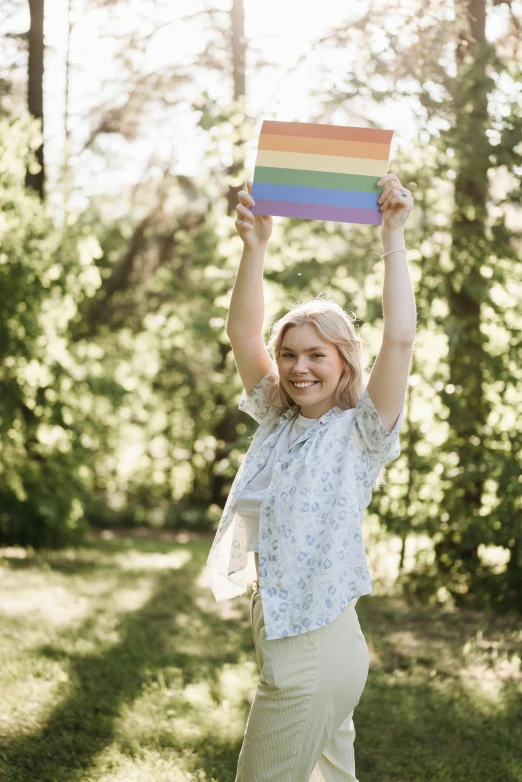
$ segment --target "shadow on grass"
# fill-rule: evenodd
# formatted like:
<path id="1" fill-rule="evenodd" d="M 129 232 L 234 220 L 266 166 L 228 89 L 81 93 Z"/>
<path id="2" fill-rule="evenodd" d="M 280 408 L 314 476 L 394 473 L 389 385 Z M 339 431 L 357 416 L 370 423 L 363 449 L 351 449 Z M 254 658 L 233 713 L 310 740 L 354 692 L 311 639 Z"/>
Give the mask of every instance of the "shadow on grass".
<path id="1" fill-rule="evenodd" d="M 252 644 L 246 602 L 242 607 L 242 622 L 235 617 L 226 620 L 216 612 L 202 610 L 197 598 L 208 599 L 208 590 L 196 583 L 205 564 L 208 546 L 203 544 L 186 547 L 177 545 L 159 546 L 157 542 L 134 541 L 126 548 L 146 552 L 190 550 L 192 557 L 178 569 L 160 571 L 154 574 L 154 588 L 150 597 L 140 609 L 123 615 L 117 626 L 119 641 L 98 653 L 72 654 L 60 646 L 84 638 L 89 638 L 96 618 L 90 615 L 80 627 L 62 632 L 56 645 L 47 645 L 35 651 L 48 658 L 65 661 L 69 678 L 66 697 L 50 714 L 40 729 L 29 735 L 17 736 L 0 744 L 0 776 L 4 782 L 75 782 L 87 778 L 97 756 L 112 743 L 120 744 L 123 754 L 133 754 L 118 735 L 115 723 L 126 706 L 130 706 L 152 682 L 164 681 L 162 672 L 174 668 L 182 671 L 182 687 L 199 682 L 207 682 L 211 691 L 219 689 L 217 680 L 224 666 L 236 664 Z M 55 552 L 49 555 L 49 568 L 66 574 L 81 574 L 100 569 L 96 564 L 96 553 L 121 551 L 121 543 L 101 541 L 91 546 L 93 561 L 68 561 Z M 214 744 L 211 736 L 205 736 L 202 761 L 204 767 L 235 769 L 240 742 L 226 743 L 217 737 Z M 166 746 L 175 757 L 177 742 L 176 735 L 166 736 Z M 123 579 L 125 589 L 129 577 L 152 577 L 150 572 L 140 571 L 134 574 L 125 573 Z M 245 722 L 249 706 L 246 700 L 241 705 Z M 177 621 L 180 614 L 191 619 L 190 623 Z M 176 646 L 187 647 L 201 651 L 179 651 Z M 31 561 L 22 560 L 27 568 L 31 567 Z M 105 572 L 106 563 L 101 562 L 101 572 Z M 15 569 L 22 566 L 19 560 L 14 563 Z"/>
<path id="2" fill-rule="evenodd" d="M 96 616 L 90 615 L 80 627 L 63 632 L 56 643 L 37 650 L 47 658 L 65 661 L 69 679 L 67 693 L 37 732 L 12 739 L 0 748 L 0 766 L 2 782 L 77 782 L 91 778 L 98 756 L 111 747 L 136 765 L 150 747 L 192 772 L 201 772 L 201 779 L 233 782 L 241 743 L 238 729 L 226 732 L 217 727 L 229 719 L 222 703 L 233 695 L 223 689 L 222 675 L 230 669 L 239 670 L 246 657 L 254 661 L 253 643 L 248 618 L 248 600 L 232 601 L 237 613 L 229 619 L 219 611 L 209 590 L 198 582 L 210 546 L 205 543 L 187 546 L 159 544 L 155 541 L 95 541 L 76 561 L 53 553 L 45 560 L 50 569 L 72 577 L 96 571 L 104 577 L 110 567 L 110 557 L 125 551 L 151 554 L 190 551 L 191 558 L 175 570 L 120 572 L 117 585 L 126 590 L 133 579 L 154 576 L 154 588 L 142 608 L 122 615 L 116 628 L 120 640 L 93 654 L 68 653 L 67 645 L 95 634 Z M 465 686 L 459 669 L 467 667 L 461 648 L 481 630 L 501 633 L 503 624 L 492 615 L 466 612 L 447 614 L 422 607 L 410 607 L 393 598 L 373 595 L 357 603 L 362 629 L 374 653 L 368 681 L 355 715 L 357 775 L 364 782 L 522 782 L 522 763 L 519 732 L 522 719 L 522 700 L 517 682 L 509 680 L 500 685 L 495 699 Z M 172 691 L 180 702 L 187 691 L 200 698 L 209 695 L 205 713 L 196 703 L 171 703 L 177 720 L 172 725 L 156 710 L 167 711 L 160 697 L 151 705 L 136 704 L 151 685 Z M 250 705 L 249 698 L 239 697 L 235 719 L 245 725 Z M 134 720 L 122 735 L 118 722 L 134 706 Z M 193 738 L 180 734 L 184 725 L 192 732 Z M 180 682 L 165 681 L 180 671 Z M 145 773 L 144 779 L 154 779 L 154 773 Z"/>
<path id="3" fill-rule="evenodd" d="M 498 680 L 494 693 L 463 679 L 468 661 L 461 655 L 465 643 L 490 630 L 501 635 L 503 625 L 510 621 L 478 612 L 445 614 L 435 609 L 408 606 L 389 597 L 372 596 L 360 602 L 358 608 L 362 629 L 377 659 L 371 665 L 367 684 L 354 716 L 357 738 L 355 745 L 357 776 L 366 782 L 522 782 L 522 753 L 519 727 L 522 721 L 522 703 L 520 679 Z M 492 683 L 495 675 L 485 667 L 484 676 Z M 517 633 L 513 631 L 512 653 L 516 650 Z M 517 627 L 516 618 L 511 624 L 511 632 Z"/>
<path id="4" fill-rule="evenodd" d="M 391 687 L 387 676 L 373 672 L 355 714 L 356 740 L 356 762 L 358 778 L 367 782 L 455 782 L 521 782 L 522 775 L 519 728 L 521 716 L 520 694 L 511 683 L 503 687 L 502 705 L 488 713 L 478 708 L 475 699 L 458 690 L 452 694 L 438 692 L 428 685 L 412 684 L 406 681 Z"/>

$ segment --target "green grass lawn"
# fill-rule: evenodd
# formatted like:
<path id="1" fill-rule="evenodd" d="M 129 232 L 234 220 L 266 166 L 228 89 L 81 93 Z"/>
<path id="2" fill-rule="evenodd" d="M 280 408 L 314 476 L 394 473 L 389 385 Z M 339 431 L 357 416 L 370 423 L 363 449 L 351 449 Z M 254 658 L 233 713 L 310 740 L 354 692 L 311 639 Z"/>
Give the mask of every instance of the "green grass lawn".
<path id="1" fill-rule="evenodd" d="M 184 543 L 138 537 L 94 538 L 79 550 L 40 554 L 17 549 L 0 549 L 0 779 L 4 782 L 90 782 L 94 780 L 132 782 L 233 782 L 246 719 L 255 690 L 257 673 L 249 616 L 249 594 L 217 604 L 207 584 L 205 566 L 211 539 Z M 358 601 L 357 610 L 371 654 L 370 676 L 355 715 L 357 776 L 361 782 L 522 782 L 521 618 L 408 606 L 401 598 L 376 588 L 373 594 Z"/>

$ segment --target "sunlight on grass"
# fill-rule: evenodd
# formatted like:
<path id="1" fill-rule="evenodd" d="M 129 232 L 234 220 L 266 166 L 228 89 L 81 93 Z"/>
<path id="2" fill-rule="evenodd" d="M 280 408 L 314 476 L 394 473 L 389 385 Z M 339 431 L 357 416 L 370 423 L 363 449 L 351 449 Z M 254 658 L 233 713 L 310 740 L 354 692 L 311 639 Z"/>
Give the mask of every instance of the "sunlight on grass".
<path id="1" fill-rule="evenodd" d="M 60 584 L 45 583 L 41 575 L 20 573 L 20 583 L 15 586 L 12 592 L 2 591 L 0 611 L 3 616 L 14 618 L 23 617 L 26 621 L 31 618 L 35 621 L 42 621 L 48 626 L 52 626 L 56 628 L 78 625 L 85 617 L 88 610 L 88 603 L 85 597 L 78 597 L 70 592 L 66 587 Z M 34 596 L 37 589 L 41 600 L 35 603 Z"/>
<path id="2" fill-rule="evenodd" d="M 14 734 L 29 734 L 35 732 L 40 724 L 46 720 L 57 702 L 59 702 L 63 684 L 68 678 L 67 673 L 59 663 L 51 661 L 40 660 L 34 665 L 35 671 L 21 674 L 23 670 L 23 662 L 19 661 L 2 672 L 2 702 L 0 714 L 0 734 L 5 737 Z"/>
<path id="3" fill-rule="evenodd" d="M 519 686 L 522 694 L 522 663 L 520 650 L 522 646 L 522 630 L 514 635 L 513 639 L 519 650 L 512 653 L 504 649 L 505 639 L 484 638 L 483 632 L 479 630 L 474 639 L 467 640 L 462 649 L 462 653 L 465 664 L 458 672 L 463 682 L 471 692 L 480 692 L 495 702 L 498 702 L 505 683 L 511 681 Z"/>
<path id="4" fill-rule="evenodd" d="M 6 546 L 4 547 L 0 547 L 0 556 L 23 560 L 29 557 L 32 549 L 28 549 L 18 546 Z"/>
<path id="5" fill-rule="evenodd" d="M 244 594 L 231 599 L 217 602 L 212 592 L 208 576 L 206 565 L 202 567 L 196 581 L 197 586 L 201 590 L 201 594 L 196 600 L 198 607 L 206 613 L 209 612 L 216 614 L 225 621 L 228 620 L 239 620 L 243 613 L 243 607 L 246 601 L 248 602 L 251 596 L 253 587 L 253 582 L 256 577 L 256 572 L 253 552 L 248 553 L 248 564 L 246 570 L 246 591 Z"/>
<path id="6" fill-rule="evenodd" d="M 163 748 L 163 758 L 175 752 L 179 764 L 185 769 L 183 779 L 208 779 L 203 775 L 189 776 L 190 764 L 185 765 L 184 759 L 190 759 L 194 749 L 209 740 L 225 746 L 230 742 L 237 743 L 242 739 L 245 726 L 245 703 L 252 700 L 256 684 L 257 667 L 253 661 L 245 659 L 238 664 L 225 664 L 218 673 L 216 683 L 209 680 L 188 683 L 183 686 L 183 677 L 181 669 L 171 668 L 156 681 L 151 682 L 131 705 L 123 707 L 117 723 L 117 732 L 121 745 L 134 755 L 144 752 L 139 748 Z"/>
<path id="7" fill-rule="evenodd" d="M 8 747 L 0 753 L 0 778 L 26 782 L 133 782 L 232 782 L 258 674 L 249 616 L 253 560 L 249 564 L 246 593 L 230 601 L 216 602 L 208 583 L 206 568 L 209 544 L 203 541 L 181 543 L 125 537 L 94 541 L 79 550 L 22 555 L 1 549 L 2 579 L 0 653 L 0 688 L 3 694 L 0 728 Z M 514 754 L 513 726 L 519 722 L 518 698 L 522 692 L 522 632 L 513 617 L 408 604 L 392 582 L 398 558 L 397 538 L 386 537 L 376 524 L 368 530 L 376 589 L 358 602 L 357 610 L 370 652 L 370 675 L 358 712 L 360 776 L 369 779 L 392 779 L 398 761 L 403 782 L 426 779 L 443 782 L 470 746 L 498 726 L 488 748 L 478 749 L 477 769 L 456 772 L 456 782 L 495 781 L 500 759 L 487 760 L 497 750 L 505 757 L 500 778 L 517 778 L 518 766 Z"/>
<path id="8" fill-rule="evenodd" d="M 408 686 L 417 685 L 428 685 L 433 692 L 451 696 L 464 692 L 480 711 L 486 712 L 502 706 L 506 685 L 513 686 L 522 694 L 522 666 L 520 654 L 522 643 L 522 631 L 516 631 L 510 628 L 502 630 L 502 619 L 497 619 L 499 628 L 491 627 L 487 632 L 480 630 L 472 631 L 476 624 L 472 613 L 455 616 L 456 624 L 452 619 L 453 613 L 431 608 L 427 610 L 418 607 L 412 611 L 409 621 L 391 622 L 389 612 L 373 618 L 380 622 L 380 655 L 370 635 L 369 644 L 372 670 L 379 669 L 390 680 L 408 682 Z M 403 613 L 410 611 L 401 600 L 396 605 L 404 605 Z M 401 624 L 401 629 L 397 630 L 392 624 Z M 373 612 L 373 606 L 367 603 L 369 611 Z"/>
<path id="9" fill-rule="evenodd" d="M 492 669 L 487 664 L 475 662 L 458 671 L 462 681 L 474 699 L 478 700 L 477 695 L 485 696 L 497 705 L 499 702 L 505 680 L 513 678 L 516 673 L 516 668 L 508 664 L 504 672 L 504 676 L 500 676 L 498 668 Z"/>
<path id="10" fill-rule="evenodd" d="M 191 552 L 187 550 L 179 550 L 163 554 L 159 553 L 145 553 L 132 550 L 127 552 L 119 554 L 114 557 L 114 562 L 124 570 L 130 571 L 137 570 L 153 571 L 162 570 L 174 570 L 179 569 L 186 565 L 191 558 Z"/>
<path id="11" fill-rule="evenodd" d="M 139 752 L 139 748 L 144 746 L 153 747 L 158 744 L 165 749 L 169 748 L 181 756 L 210 737 L 224 741 L 235 740 L 244 732 L 244 716 L 229 700 L 217 704 L 212 696 L 210 682 L 197 682 L 170 693 L 149 689 L 133 702 L 132 707 L 125 707 L 117 724 L 121 742 L 133 752 Z M 252 670 L 247 675 L 247 692 L 252 690 Z"/>
<path id="12" fill-rule="evenodd" d="M 242 663 L 232 666 L 225 665 L 218 676 L 219 704 L 214 717 L 216 731 L 222 739 L 236 738 L 243 734 L 245 726 L 242 705 L 245 702 L 251 703 L 254 697 L 258 678 L 258 670 L 256 661 L 246 660 Z"/>
<path id="13" fill-rule="evenodd" d="M 123 642 L 122 618 L 141 610 L 151 598 L 155 587 L 154 573 L 182 568 L 193 555 L 189 550 L 176 550 L 163 553 L 131 550 L 93 551 L 87 548 L 67 549 L 60 552 L 37 553 L 17 547 L 2 547 L 0 553 L 2 588 L 0 594 L 0 613 L 4 633 L 0 639 L 2 706 L 0 713 L 0 729 L 3 735 L 31 735 L 63 703 L 69 698 L 74 686 L 70 679 L 68 658 L 87 658 L 102 654 Z M 52 655 L 66 656 L 63 661 L 40 655 L 42 649 L 52 650 Z M 17 563 L 26 563 L 30 566 L 19 567 Z"/>
<path id="14" fill-rule="evenodd" d="M 124 752 L 109 747 L 98 758 L 95 775 L 88 774 L 82 778 L 82 782 L 89 782 L 102 779 L 106 782 L 218 782 L 218 780 L 212 779 L 203 774 L 192 774 L 188 769 L 184 760 L 177 757 L 165 757 L 164 753 L 148 749 L 141 749 L 137 755 L 130 757 Z"/>
<path id="15" fill-rule="evenodd" d="M 111 596 L 112 609 L 120 614 L 124 613 L 137 611 L 149 600 L 154 588 L 154 579 L 142 576 L 134 581 L 133 586 L 124 587 L 120 586 Z"/>
<path id="16" fill-rule="evenodd" d="M 245 594 L 231 599 L 217 602 L 214 597 L 208 585 L 206 591 L 195 599 L 195 603 L 202 612 L 214 614 L 218 616 L 224 621 L 239 621 L 243 615 L 245 602 L 249 599 L 252 590 L 248 590 Z"/>

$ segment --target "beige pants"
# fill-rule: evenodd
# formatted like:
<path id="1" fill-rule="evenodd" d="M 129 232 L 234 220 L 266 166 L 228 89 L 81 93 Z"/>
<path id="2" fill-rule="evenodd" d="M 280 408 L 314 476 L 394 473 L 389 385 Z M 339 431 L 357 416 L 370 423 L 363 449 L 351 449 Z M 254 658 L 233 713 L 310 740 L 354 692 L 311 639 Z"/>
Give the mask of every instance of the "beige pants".
<path id="1" fill-rule="evenodd" d="M 335 620 L 320 628 L 300 635 L 266 641 L 262 603 L 257 581 L 255 581 L 250 605 L 252 627 L 260 676 L 254 700 L 250 712 L 238 761 L 236 782 L 357 782 L 355 774 L 353 712 L 363 692 L 369 669 L 369 654 L 353 601 Z"/>

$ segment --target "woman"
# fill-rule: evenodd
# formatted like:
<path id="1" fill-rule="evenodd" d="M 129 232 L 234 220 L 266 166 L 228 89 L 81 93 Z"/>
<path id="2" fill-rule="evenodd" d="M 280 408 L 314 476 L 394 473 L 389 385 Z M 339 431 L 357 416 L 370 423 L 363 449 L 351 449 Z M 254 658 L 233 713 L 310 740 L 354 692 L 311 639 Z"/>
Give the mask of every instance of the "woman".
<path id="1" fill-rule="evenodd" d="M 416 310 L 404 246 L 404 227 L 414 201 L 393 172 L 379 179 L 384 257 L 383 313 L 384 321 L 382 345 L 366 386 L 362 350 L 352 319 L 336 302 L 317 298 L 297 306 L 274 325 L 268 345 L 276 359 L 272 361 L 263 338 L 263 266 L 265 250 L 272 231 L 272 217 L 252 214 L 251 182 L 239 195 L 236 226 L 245 246 L 231 299 L 227 329 L 244 389 L 239 406 L 260 424 L 235 478 L 208 559 L 208 576 L 217 601 L 245 593 L 248 551 L 255 551 L 256 579 L 251 599 L 251 621 L 260 676 L 239 756 L 236 782 L 355 782 L 353 712 L 360 699 L 368 676 L 369 654 L 355 608 L 358 598 L 372 591 L 362 535 L 362 518 L 386 464 L 400 455 L 399 437 L 416 327 Z"/>

